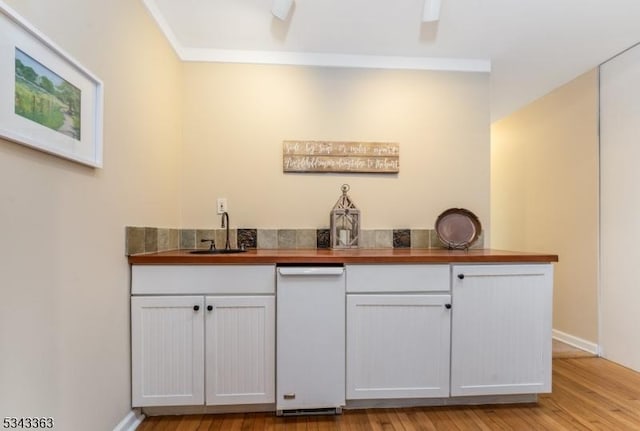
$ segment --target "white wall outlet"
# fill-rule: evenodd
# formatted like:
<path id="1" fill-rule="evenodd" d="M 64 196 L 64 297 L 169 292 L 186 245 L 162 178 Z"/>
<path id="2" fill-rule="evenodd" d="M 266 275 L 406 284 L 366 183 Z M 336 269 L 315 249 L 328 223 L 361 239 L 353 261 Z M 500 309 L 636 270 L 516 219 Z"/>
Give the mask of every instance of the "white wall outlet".
<path id="1" fill-rule="evenodd" d="M 227 211 L 227 199 L 225 198 L 218 198 L 217 201 L 217 214 L 221 214 Z"/>

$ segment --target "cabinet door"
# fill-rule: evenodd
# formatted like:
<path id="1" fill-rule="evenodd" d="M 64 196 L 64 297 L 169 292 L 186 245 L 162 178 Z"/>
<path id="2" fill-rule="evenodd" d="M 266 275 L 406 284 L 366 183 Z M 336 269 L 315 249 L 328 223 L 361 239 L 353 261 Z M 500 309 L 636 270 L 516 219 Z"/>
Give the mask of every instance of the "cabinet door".
<path id="1" fill-rule="evenodd" d="M 206 338 L 206 405 L 219 405 L 273 403 L 275 399 L 275 296 L 256 296 L 244 297 L 223 296 L 219 297 L 207 297 Z"/>
<path id="2" fill-rule="evenodd" d="M 368 295 L 347 295 L 347 399 L 404 398 L 447 397 L 449 393 L 450 311 L 446 306 L 450 301 L 450 295 L 400 295 L 396 294 Z"/>
<path id="3" fill-rule="evenodd" d="M 517 394 L 551 392 L 552 296 L 553 274 L 551 265 L 535 265 L 484 265 L 454 266 L 452 274 L 453 280 L 451 396 Z"/>
<path id="4" fill-rule="evenodd" d="M 204 399 L 204 297 L 131 297 L 132 348 L 132 407 L 154 406 L 203 405 Z"/>

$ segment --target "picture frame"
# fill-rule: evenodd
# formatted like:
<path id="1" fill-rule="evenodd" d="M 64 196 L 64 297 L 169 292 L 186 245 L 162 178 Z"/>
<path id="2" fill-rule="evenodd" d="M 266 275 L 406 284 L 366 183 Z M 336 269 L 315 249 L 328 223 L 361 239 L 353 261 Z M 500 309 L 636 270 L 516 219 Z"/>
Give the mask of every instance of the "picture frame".
<path id="1" fill-rule="evenodd" d="M 58 156 L 97 168 L 103 167 L 103 82 L 8 6 L 0 0 L 0 137 Z"/>

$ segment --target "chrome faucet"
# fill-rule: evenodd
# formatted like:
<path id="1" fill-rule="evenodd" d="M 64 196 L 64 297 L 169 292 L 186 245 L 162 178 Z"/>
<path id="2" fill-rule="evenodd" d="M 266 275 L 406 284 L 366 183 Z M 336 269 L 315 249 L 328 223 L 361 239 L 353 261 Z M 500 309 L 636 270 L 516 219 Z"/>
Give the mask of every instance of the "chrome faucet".
<path id="1" fill-rule="evenodd" d="M 230 249 L 231 249 L 229 237 L 230 236 L 229 229 L 229 218 L 228 211 L 227 213 L 226 211 L 222 213 L 221 222 L 221 227 L 224 228 L 226 227 L 226 232 L 225 249 L 229 250 Z M 225 220 L 226 218 L 226 222 L 225 224 Z"/>

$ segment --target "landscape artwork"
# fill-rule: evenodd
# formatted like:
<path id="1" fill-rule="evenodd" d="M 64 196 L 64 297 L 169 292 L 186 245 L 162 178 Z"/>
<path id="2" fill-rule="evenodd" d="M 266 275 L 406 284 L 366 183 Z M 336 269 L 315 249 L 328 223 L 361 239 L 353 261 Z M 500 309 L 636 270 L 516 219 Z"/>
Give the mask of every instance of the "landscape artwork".
<path id="1" fill-rule="evenodd" d="M 81 137 L 81 90 L 62 78 L 57 74 L 16 47 L 15 52 L 15 114 L 28 119 L 41 125 L 80 141 Z"/>

